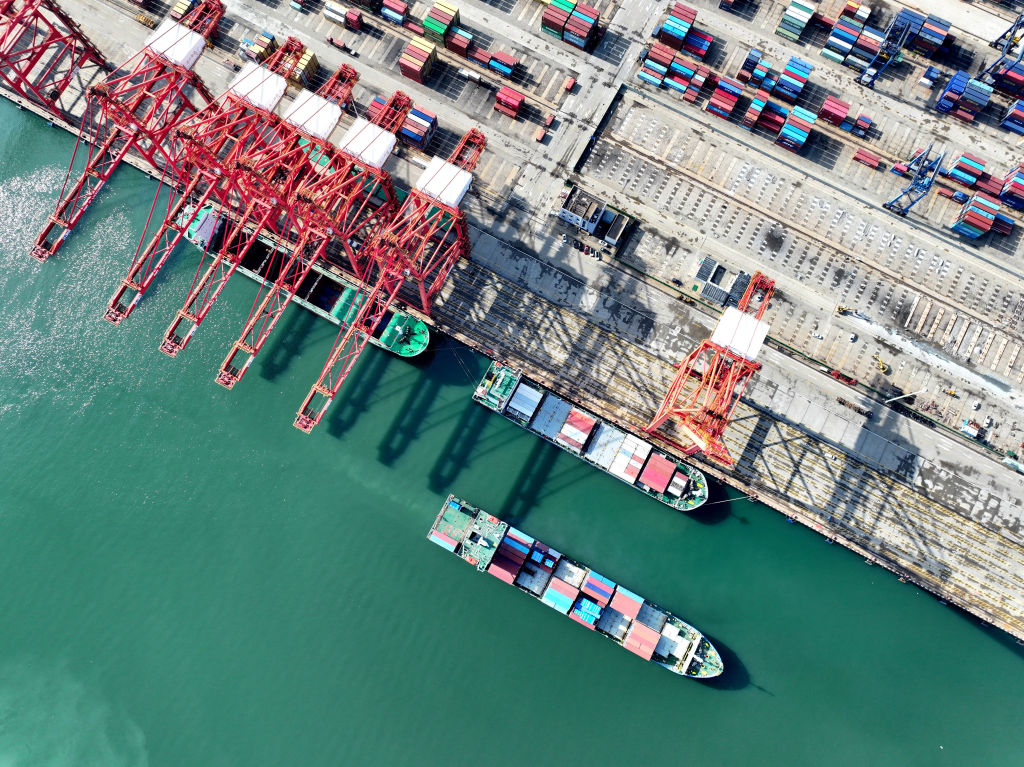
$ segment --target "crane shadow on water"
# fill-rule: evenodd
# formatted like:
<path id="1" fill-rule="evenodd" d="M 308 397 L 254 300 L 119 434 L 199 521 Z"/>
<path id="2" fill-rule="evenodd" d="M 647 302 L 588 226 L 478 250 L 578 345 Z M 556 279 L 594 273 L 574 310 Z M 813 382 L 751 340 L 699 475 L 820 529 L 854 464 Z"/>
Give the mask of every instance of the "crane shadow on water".
<path id="1" fill-rule="evenodd" d="M 436 492 L 446 492 L 454 483 L 463 470 L 469 467 L 472 460 L 481 456 L 486 450 L 479 450 L 482 434 L 491 412 L 469 399 L 463 410 L 458 422 L 442 447 L 428 475 L 429 487 Z"/>
<path id="2" fill-rule="evenodd" d="M 265 380 L 273 382 L 287 371 L 295 357 L 310 345 L 318 343 L 328 335 L 319 317 L 309 311 L 291 311 L 283 320 L 267 353 L 262 357 L 260 365 L 260 376 Z M 332 325 L 329 332 L 336 332 Z"/>
<path id="3" fill-rule="evenodd" d="M 376 354 L 360 361 L 346 381 L 340 397 L 333 403 L 326 420 L 327 430 L 331 436 L 340 439 L 353 427 L 358 419 L 367 409 L 373 397 L 379 393 L 379 382 L 389 361 L 388 354 Z"/>

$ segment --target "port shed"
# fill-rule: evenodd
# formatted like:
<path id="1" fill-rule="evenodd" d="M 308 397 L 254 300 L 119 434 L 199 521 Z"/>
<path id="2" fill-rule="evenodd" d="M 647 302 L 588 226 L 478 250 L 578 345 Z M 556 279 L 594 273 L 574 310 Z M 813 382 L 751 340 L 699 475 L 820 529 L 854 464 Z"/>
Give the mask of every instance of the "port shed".
<path id="1" fill-rule="evenodd" d="M 393 150 L 397 140 L 395 135 L 361 117 L 357 117 L 338 145 L 341 150 L 360 161 L 377 169 L 381 168 L 387 160 Z"/>
<path id="2" fill-rule="evenodd" d="M 284 119 L 315 138 L 326 140 L 334 130 L 340 120 L 342 112 L 341 107 L 303 88 L 298 94 L 285 114 Z"/>
<path id="3" fill-rule="evenodd" d="M 191 70 L 206 46 L 206 41 L 203 36 L 183 25 L 169 19 L 164 19 L 153 33 L 146 40 L 145 47 L 160 55 L 170 62 L 186 69 Z"/>
<path id="4" fill-rule="evenodd" d="M 438 157 L 433 157 L 419 178 L 414 187 L 440 203 L 452 207 L 458 207 L 472 182 L 472 174 L 461 168 Z"/>

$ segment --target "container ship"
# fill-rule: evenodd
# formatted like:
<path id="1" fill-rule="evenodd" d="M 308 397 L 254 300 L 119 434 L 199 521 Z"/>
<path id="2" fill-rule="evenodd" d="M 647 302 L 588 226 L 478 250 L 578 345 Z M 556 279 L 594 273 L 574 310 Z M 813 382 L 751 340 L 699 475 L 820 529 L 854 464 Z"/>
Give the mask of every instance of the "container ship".
<path id="1" fill-rule="evenodd" d="M 657 450 L 650 443 L 609 424 L 522 376 L 521 371 L 493 361 L 473 395 L 474 400 L 566 451 L 582 459 L 649 496 L 679 510 L 692 511 L 704 504 L 708 496 L 707 480 L 700 471 Z"/>
<path id="2" fill-rule="evenodd" d="M 336 325 L 348 324 L 354 319 L 365 296 L 356 285 L 334 270 L 314 263 L 309 277 L 303 281 L 293 299 L 297 304 Z M 369 342 L 401 357 L 413 357 L 423 352 L 429 344 L 430 332 L 427 324 L 403 311 L 389 311 L 377 326 Z M 209 253 L 220 247 L 223 229 L 222 218 L 215 214 L 212 205 L 202 208 L 186 230 L 185 238 L 199 249 Z M 259 238 L 238 267 L 239 272 L 262 284 L 266 284 L 267 279 L 264 273 L 274 261 L 269 256 L 273 249 L 271 242 Z M 187 209 L 181 216 L 186 221 L 191 214 Z"/>
<path id="3" fill-rule="evenodd" d="M 596 631 L 645 660 L 652 661 L 679 675 L 705 679 L 716 677 L 723 672 L 724 666 L 719 653 L 701 633 L 678 617 L 484 511 L 450 495 L 443 505 L 427 537 L 431 541 L 457 555 L 483 572 L 489 573 L 544 603 L 590 630 Z"/>

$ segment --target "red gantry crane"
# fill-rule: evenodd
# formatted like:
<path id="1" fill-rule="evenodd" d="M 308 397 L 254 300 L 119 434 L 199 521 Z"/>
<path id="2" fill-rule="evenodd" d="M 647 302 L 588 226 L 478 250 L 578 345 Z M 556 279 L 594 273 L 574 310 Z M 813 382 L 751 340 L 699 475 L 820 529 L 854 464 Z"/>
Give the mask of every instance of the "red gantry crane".
<path id="1" fill-rule="evenodd" d="M 88 89 L 86 105 L 79 134 L 55 212 L 37 238 L 30 254 L 43 262 L 59 249 L 126 155 L 133 149 L 153 167 L 165 174 L 174 172 L 167 136 L 177 123 L 207 106 L 214 99 L 192 68 L 224 14 L 220 0 L 202 0 L 180 23 L 165 19 L 149 37 L 143 49 L 99 84 Z M 84 140 L 89 149 L 83 173 L 70 185 L 76 157 Z"/>
<path id="2" fill-rule="evenodd" d="M 456 262 L 470 251 L 464 214 L 458 207 L 472 180 L 472 172 L 486 144 L 486 139 L 480 131 L 472 129 L 463 138 L 446 162 L 433 157 L 396 216 L 362 249 L 369 263 L 367 277 L 374 276 L 372 286 L 367 278 L 356 300 L 359 306 L 356 316 L 341 329 L 319 377 L 300 407 L 293 425 L 308 434 L 321 420 L 374 332 L 387 314 L 401 287 L 407 280 L 416 283 L 423 312 L 429 314 L 432 302 Z"/>
<path id="3" fill-rule="evenodd" d="M 722 438 L 750 378 L 762 365 L 755 360 L 770 327 L 762 319 L 774 291 L 774 281 L 757 271 L 753 276 L 737 306 L 726 308 L 710 339 L 705 340 L 677 366 L 678 371 L 659 409 L 645 431 L 680 449 L 688 456 L 701 451 L 710 459 L 729 467 L 735 464 Z M 693 443 L 684 447 L 656 431 L 670 418 L 675 418 L 676 427 Z M 761 296 L 756 312 L 750 305 L 756 294 Z"/>
<path id="4" fill-rule="evenodd" d="M 324 256 L 329 242 L 336 236 L 351 263 L 357 263 L 356 252 L 363 243 L 392 216 L 397 204 L 389 175 L 382 169 L 397 140 L 395 135 L 413 105 L 407 94 L 396 92 L 371 122 L 359 117 L 355 120 L 326 165 L 311 157 L 309 165 L 314 172 L 289 204 L 289 215 L 299 234 L 297 242 L 285 258 L 274 281 L 261 286 L 241 335 L 224 360 L 216 379 L 218 383 L 230 389 L 244 376 L 313 265 Z"/>
<path id="5" fill-rule="evenodd" d="M 237 225 L 231 241 L 247 243 L 237 260 L 243 257 L 261 229 L 274 227 L 284 192 L 277 187 L 282 178 L 295 175 L 301 167 L 291 148 L 298 140 L 296 130 L 306 120 L 314 131 L 320 126 L 329 133 L 340 118 L 342 108 L 303 89 L 283 119 L 272 113 L 288 86 L 280 72 L 294 57 L 283 47 L 269 58 L 264 67 L 248 63 L 217 102 L 196 114 L 175 129 L 175 176 L 181 179 L 171 193 L 166 214 L 158 230 L 144 248 L 145 231 L 127 274 L 110 300 L 104 318 L 118 325 L 133 311 L 177 245 L 199 216 L 210 216 L 211 229 L 219 221 Z M 338 93 L 340 79 L 347 78 L 353 83 L 359 76 L 347 66 L 331 77 L 321 91 Z M 252 238 L 243 238 L 240 230 L 247 226 L 256 228 Z M 201 259 L 196 277 L 205 269 Z M 209 303 L 219 294 L 219 287 Z"/>
<path id="6" fill-rule="evenodd" d="M 314 95 L 304 90 L 297 97 L 273 140 L 254 143 L 254 149 L 240 159 L 238 166 L 246 172 L 239 178 L 241 210 L 232 210 L 225 206 L 206 214 L 215 217 L 222 216 L 226 227 L 220 248 L 209 263 L 201 259 L 185 302 L 164 334 L 159 349 L 170 356 L 176 356 L 189 342 L 227 283 L 262 232 L 266 230 L 287 242 L 293 227 L 292 217 L 284 215 L 284 226 L 281 218 L 299 180 L 313 171 L 313 163 L 328 162 L 330 148 L 325 139 L 337 124 L 358 79 L 358 72 L 343 64 Z"/>
<path id="7" fill-rule="evenodd" d="M 52 0 L 0 0 L 0 76 L 16 93 L 45 107 L 57 117 L 64 116 L 57 102 L 83 67 L 92 65 L 105 69 L 109 68 L 102 54 L 84 34 L 77 23 Z"/>

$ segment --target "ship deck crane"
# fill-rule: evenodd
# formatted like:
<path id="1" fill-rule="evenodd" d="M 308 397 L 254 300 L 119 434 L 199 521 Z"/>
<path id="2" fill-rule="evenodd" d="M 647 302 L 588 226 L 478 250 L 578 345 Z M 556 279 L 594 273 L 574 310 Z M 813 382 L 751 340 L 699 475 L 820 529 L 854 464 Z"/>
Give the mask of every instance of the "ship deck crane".
<path id="1" fill-rule="evenodd" d="M 758 271 L 753 277 L 736 307 L 727 308 L 710 339 L 706 339 L 689 355 L 677 365 L 677 372 L 660 407 L 644 431 L 690 455 L 701 452 L 710 459 L 730 468 L 735 463 L 722 438 L 737 405 L 751 377 L 762 365 L 756 358 L 768 330 L 768 324 L 762 320 L 774 292 L 774 281 Z M 674 419 L 675 425 L 690 444 L 684 445 L 658 431 L 669 419 Z M 756 296 L 761 296 L 756 310 L 750 305 Z"/>
<path id="2" fill-rule="evenodd" d="M 108 71 L 110 67 L 102 54 L 83 32 L 77 23 L 52 0 L 4 0 L 0 5 L 0 78 L 19 95 L 44 107 L 58 118 L 64 116 L 57 102 L 83 67 L 92 65 Z"/>
<path id="3" fill-rule="evenodd" d="M 351 263 L 358 263 L 355 251 L 391 218 L 397 204 L 390 176 L 381 168 L 397 142 L 396 135 L 412 106 L 411 99 L 401 91 L 394 93 L 372 122 L 357 119 L 326 166 L 310 161 L 316 168 L 315 179 L 301 188 L 290 208 L 299 236 L 295 245 L 284 258 L 275 281 L 261 286 L 242 332 L 223 361 L 216 378 L 218 383 L 230 389 L 244 376 L 313 265 L 325 255 L 328 243 L 335 237 L 340 242 Z"/>
<path id="4" fill-rule="evenodd" d="M 932 145 L 926 149 L 919 151 L 905 166 L 904 172 L 913 172 L 910 184 L 895 197 L 884 203 L 882 207 L 901 216 L 905 217 L 916 204 L 927 195 L 933 184 L 944 157 L 944 151 L 934 158 L 930 158 Z M 891 172 L 900 172 L 894 167 Z"/>
<path id="5" fill-rule="evenodd" d="M 890 24 L 878 52 L 861 75 L 857 78 L 856 83 L 873 89 L 876 81 L 891 64 L 899 59 L 902 49 L 910 34 L 911 28 L 909 19 L 897 15 Z"/>
<path id="6" fill-rule="evenodd" d="M 132 150 L 138 153 L 154 168 L 166 175 L 174 167 L 167 138 L 175 125 L 213 102 L 213 96 L 192 69 L 224 11 L 219 0 L 204 0 L 186 16 L 181 24 L 166 20 L 148 38 L 142 50 L 97 85 L 89 88 L 80 130 L 56 208 L 34 243 L 31 256 L 43 262 L 58 251 L 119 165 Z M 84 170 L 70 186 L 77 155 L 84 140 L 88 149 Z M 95 123 L 96 129 L 90 142 L 89 135 Z"/>
<path id="7" fill-rule="evenodd" d="M 463 138 L 445 162 L 434 161 L 426 168 L 396 216 L 362 251 L 369 259 L 368 275 L 376 275 L 371 287 L 363 286 L 360 291 L 366 298 L 356 298 L 359 308 L 355 316 L 341 328 L 323 369 L 298 410 L 294 426 L 308 434 L 321 420 L 359 358 L 370 338 L 384 319 L 405 281 L 413 281 L 417 286 L 422 310 L 429 315 L 431 304 L 456 262 L 470 252 L 464 214 L 458 207 L 471 181 L 472 173 L 486 144 L 484 134 L 472 128 Z"/>

